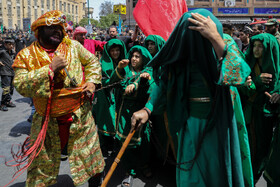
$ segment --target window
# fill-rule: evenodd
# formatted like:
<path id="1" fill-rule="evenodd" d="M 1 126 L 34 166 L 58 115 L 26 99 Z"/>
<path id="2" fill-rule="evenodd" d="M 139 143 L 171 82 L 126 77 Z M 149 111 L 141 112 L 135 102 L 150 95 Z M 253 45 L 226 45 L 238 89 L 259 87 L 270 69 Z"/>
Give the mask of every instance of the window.
<path id="1" fill-rule="evenodd" d="M 68 3 L 68 13 L 70 13 L 70 3 Z"/>
<path id="2" fill-rule="evenodd" d="M 60 1 L 59 6 L 59 10 L 62 11 L 62 1 Z"/>
<path id="3" fill-rule="evenodd" d="M 34 7 L 37 7 L 37 0 L 34 0 Z"/>
<path id="4" fill-rule="evenodd" d="M 8 25 L 9 29 L 12 29 L 13 27 L 13 22 L 12 18 L 9 18 L 8 21 Z"/>
<path id="5" fill-rule="evenodd" d="M 49 11 L 50 7 L 50 0 L 47 0 L 47 8 Z"/>
<path id="6" fill-rule="evenodd" d="M 44 0 L 41 0 L 41 8 L 44 8 Z"/>
<path id="7" fill-rule="evenodd" d="M 31 7 L 29 5 L 28 10 L 28 18 L 31 18 Z"/>
<path id="8" fill-rule="evenodd" d="M 78 14 L 78 6 L 76 4 L 76 14 Z"/>
<path id="9" fill-rule="evenodd" d="M 21 20 L 19 18 L 17 21 L 17 27 L 20 28 L 21 28 Z"/>
<path id="10" fill-rule="evenodd" d="M 66 12 L 66 2 L 64 2 L 64 12 Z"/>
<path id="11" fill-rule="evenodd" d="M 21 15 L 20 6 L 17 6 L 17 16 L 19 19 Z"/>
<path id="12" fill-rule="evenodd" d="M 37 9 L 34 9 L 35 20 L 36 19 L 38 18 L 38 14 Z"/>
<path id="13" fill-rule="evenodd" d="M 53 0 L 52 7 L 53 5 L 53 10 L 56 10 L 56 4 L 55 0 Z"/>
<path id="14" fill-rule="evenodd" d="M 8 16 L 11 17 L 12 15 L 12 6 L 10 5 L 8 5 Z"/>
<path id="15" fill-rule="evenodd" d="M 31 1 L 29 0 L 28 1 L 28 5 L 30 6 L 31 5 Z"/>
<path id="16" fill-rule="evenodd" d="M 70 13 L 74 14 L 74 5 L 72 5 L 72 12 Z"/>

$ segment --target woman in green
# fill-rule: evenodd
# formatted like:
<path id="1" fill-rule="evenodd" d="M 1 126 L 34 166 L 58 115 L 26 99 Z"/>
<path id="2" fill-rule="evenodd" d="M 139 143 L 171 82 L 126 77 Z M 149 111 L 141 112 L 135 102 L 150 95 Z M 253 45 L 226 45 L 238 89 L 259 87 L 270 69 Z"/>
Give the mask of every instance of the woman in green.
<path id="1" fill-rule="evenodd" d="M 114 143 L 113 138 L 115 135 L 115 88 L 108 88 L 100 91 L 95 94 L 95 100 L 97 101 L 92 110 L 98 127 L 99 134 L 102 151 L 105 156 L 113 150 Z M 124 42 L 120 40 L 116 39 L 111 39 L 113 40 L 108 41 L 104 47 L 103 54 L 101 59 L 102 75 L 102 86 L 104 87 L 113 83 L 119 81 L 123 79 L 125 75 L 124 67 L 128 66 L 128 61 L 129 60 L 125 59 L 126 55 L 126 48 Z"/>
<path id="2" fill-rule="evenodd" d="M 134 46 L 129 50 L 127 57 L 130 63 L 125 69 L 126 73 L 126 77 L 129 77 L 128 81 L 124 83 L 118 91 L 117 95 L 118 94 L 116 103 L 117 115 L 117 119 L 116 138 L 122 143 L 123 143 L 130 131 L 131 127 L 130 121 L 133 113 L 134 112 L 144 107 L 144 106 L 148 99 L 149 95 L 151 91 L 151 86 L 154 82 L 151 76 L 151 70 L 145 69 L 144 68 L 148 62 L 152 59 L 152 57 L 147 49 L 141 46 Z M 149 168 L 150 150 L 150 128 L 148 124 L 140 130 L 141 131 L 136 132 L 131 140 L 128 148 L 124 154 L 122 160 L 126 169 L 128 176 L 122 183 L 123 186 L 132 186 L 132 181 L 135 169 L 140 168 L 147 177 L 151 177 L 151 172 Z M 136 158 L 137 162 L 134 162 Z"/>
<path id="3" fill-rule="evenodd" d="M 133 128 L 141 126 L 148 118 L 148 109 L 152 112 L 157 111 L 159 106 L 165 105 L 167 113 L 170 131 L 174 138 L 178 133 L 177 172 L 176 176 L 177 186 L 182 187 L 236 187 L 253 186 L 252 170 L 250 160 L 250 156 L 247 133 L 244 121 L 239 95 L 237 89 L 233 86 L 238 86 L 246 83 L 246 80 L 250 73 L 250 68 L 246 63 L 234 40 L 228 35 L 222 33 L 222 25 L 212 13 L 204 9 L 198 9 L 185 13 L 178 22 L 169 39 L 161 50 L 148 65 L 153 67 L 156 71 L 161 66 L 162 72 L 159 77 L 158 72 L 154 71 L 153 75 L 158 86 L 153 89 L 145 110 L 141 110 L 133 114 L 131 123 Z"/>
<path id="4" fill-rule="evenodd" d="M 147 48 L 150 53 L 153 57 L 158 53 L 165 43 L 165 41 L 161 36 L 157 35 L 151 35 L 147 36 L 147 37 L 144 42 L 144 47 Z"/>
<path id="5" fill-rule="evenodd" d="M 252 70 L 251 76 L 252 78 L 252 85 L 249 87 L 244 87 L 240 89 L 242 98 L 242 102 L 246 124 L 249 136 L 250 147 L 252 158 L 252 163 L 255 183 L 258 181 L 264 169 L 265 163 L 265 159 L 268 155 L 273 133 L 273 127 L 277 117 L 275 114 L 275 107 L 269 103 L 269 98 L 263 93 L 267 92 L 271 93 L 279 93 L 279 75 L 280 71 L 279 50 L 279 45 L 276 39 L 273 35 L 266 33 L 259 34 L 252 37 L 248 49 L 245 54 L 247 63 L 248 63 Z"/>
<path id="6" fill-rule="evenodd" d="M 166 116 L 166 112 L 162 112 L 164 113 L 155 113 L 151 116 L 151 120 L 153 124 L 152 132 L 152 136 L 154 136 L 155 143 L 154 146 L 157 151 L 157 154 L 155 154 L 157 160 L 164 162 L 167 160 L 169 149 L 170 147 L 173 154 L 173 156 L 176 161 L 176 153 L 177 141 L 173 141 L 168 130 L 168 121 Z M 148 35 L 144 42 L 144 47 L 147 48 L 150 53 L 153 57 L 159 52 L 164 45 L 165 41 L 161 36 L 157 35 Z"/>

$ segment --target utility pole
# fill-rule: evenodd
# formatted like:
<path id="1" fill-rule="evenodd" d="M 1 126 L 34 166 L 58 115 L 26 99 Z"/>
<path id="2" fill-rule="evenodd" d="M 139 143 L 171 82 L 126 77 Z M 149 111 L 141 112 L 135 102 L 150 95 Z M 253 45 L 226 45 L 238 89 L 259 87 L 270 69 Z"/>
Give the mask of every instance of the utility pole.
<path id="1" fill-rule="evenodd" d="M 88 25 L 91 25 L 89 17 L 89 0 L 87 0 L 88 4 L 88 16 L 87 14 L 88 18 Z"/>

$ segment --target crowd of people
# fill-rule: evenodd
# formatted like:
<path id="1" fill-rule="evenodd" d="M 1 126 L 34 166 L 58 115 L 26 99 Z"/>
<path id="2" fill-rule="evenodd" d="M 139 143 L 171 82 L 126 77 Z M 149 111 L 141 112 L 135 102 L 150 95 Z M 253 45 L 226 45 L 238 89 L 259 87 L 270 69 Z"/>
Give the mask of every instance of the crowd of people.
<path id="1" fill-rule="evenodd" d="M 197 9 L 185 13 L 178 22 L 167 42 L 159 35 L 144 36 L 139 27 L 119 33 L 113 24 L 107 31 L 97 29 L 91 34 L 83 27 L 79 26 L 73 29 L 66 22 L 65 17 L 61 11 L 49 11 L 32 23 L 31 28 L 33 34 L 8 31 L 0 36 L 0 69 L 2 92 L 0 111 L 8 111 L 8 107 L 15 107 L 12 98 L 14 87 L 22 96 L 31 98 L 33 110 L 29 121 L 32 122 L 29 140 L 23 144 L 21 154 L 17 154 L 14 158 L 20 170 L 27 169 L 27 186 L 48 186 L 56 183 L 60 161 L 68 159 L 74 184 L 79 186 L 89 180 L 89 186 L 99 186 L 104 176 L 104 168 L 109 166 L 105 164 L 104 157 L 114 157 L 131 131 L 136 130 L 121 161 L 126 171 L 126 177 L 120 181 L 122 187 L 133 186 L 133 179 L 139 171 L 148 178 L 153 176 L 152 165 L 155 159 L 163 163 L 167 160 L 174 160 L 170 163 L 176 170 L 176 183 L 177 187 L 188 186 L 210 187 L 225 186 L 239 187 L 255 186 L 262 174 L 270 187 L 280 186 L 280 148 L 280 123 L 279 119 L 280 89 L 280 45 L 279 22 L 275 19 L 270 19 L 263 25 L 247 25 L 238 29 L 231 22 L 222 23 L 210 12 L 204 9 Z"/>

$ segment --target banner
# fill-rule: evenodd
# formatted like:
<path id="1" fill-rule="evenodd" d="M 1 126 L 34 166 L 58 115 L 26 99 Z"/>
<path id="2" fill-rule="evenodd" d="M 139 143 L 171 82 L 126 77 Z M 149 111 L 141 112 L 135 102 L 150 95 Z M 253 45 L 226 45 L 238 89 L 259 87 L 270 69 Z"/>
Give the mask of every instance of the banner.
<path id="1" fill-rule="evenodd" d="M 185 0 L 138 0 L 135 8 L 133 12 L 133 15 L 140 28 L 146 36 L 153 34 L 154 35 L 158 35 L 162 36 L 166 41 L 170 35 L 175 27 L 178 21 L 183 14 L 188 11 L 187 6 Z"/>

